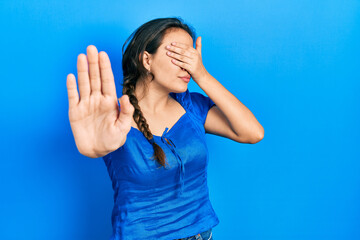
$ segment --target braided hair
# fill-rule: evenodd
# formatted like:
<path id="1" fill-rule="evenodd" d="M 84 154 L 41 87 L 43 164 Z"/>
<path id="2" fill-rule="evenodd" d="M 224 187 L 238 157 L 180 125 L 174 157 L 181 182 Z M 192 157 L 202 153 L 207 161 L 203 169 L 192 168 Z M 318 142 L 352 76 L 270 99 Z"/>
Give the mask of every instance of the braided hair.
<path id="1" fill-rule="evenodd" d="M 141 110 L 135 95 L 136 82 L 143 81 L 151 74 L 152 78 L 150 81 L 154 81 L 154 75 L 145 68 L 142 63 L 144 50 L 151 54 L 155 54 L 164 37 L 167 32 L 173 29 L 182 29 L 189 33 L 189 35 L 195 40 L 195 32 L 192 27 L 184 23 L 182 19 L 178 17 L 179 18 L 160 18 L 154 19 L 145 23 L 136 29 L 126 40 L 122 48 L 122 65 L 123 73 L 122 94 L 125 94 L 129 96 L 130 103 L 134 106 L 134 111 L 133 118 L 136 123 L 138 128 L 153 147 L 154 151 L 153 160 L 156 159 L 157 162 L 164 167 L 167 163 L 165 159 L 165 154 L 162 148 L 155 142 L 146 120 Z M 126 44 L 131 38 L 131 40 L 126 48 L 125 52 L 123 51 Z"/>

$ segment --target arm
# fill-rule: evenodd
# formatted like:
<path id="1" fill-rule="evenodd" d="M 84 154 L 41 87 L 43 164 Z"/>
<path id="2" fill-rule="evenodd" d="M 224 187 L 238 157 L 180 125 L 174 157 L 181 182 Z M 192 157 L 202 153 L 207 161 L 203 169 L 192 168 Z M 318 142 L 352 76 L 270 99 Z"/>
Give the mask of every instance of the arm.
<path id="1" fill-rule="evenodd" d="M 204 125 L 206 132 L 229 138 L 237 142 L 252 143 L 260 142 L 264 135 L 264 129 L 256 119 L 249 109 L 245 106 L 232 94 L 213 77 L 209 74 L 202 63 L 201 50 L 202 46 L 201 41 L 201 37 L 198 37 L 196 41 L 196 50 L 190 45 L 178 42 L 172 42 L 171 45 L 165 47 L 169 50 L 168 54 L 174 64 L 185 70 L 191 75 L 193 79 L 204 91 L 208 96 L 217 106 L 213 107 L 208 111 L 208 115 Z"/>
<path id="2" fill-rule="evenodd" d="M 237 142 L 246 143 L 256 143 L 263 139 L 264 135 L 264 129 L 249 109 L 243 104 L 217 80 L 207 72 L 202 77 L 197 79 L 197 83 L 204 92 L 213 100 L 216 105 L 209 110 L 205 124 L 205 128 L 206 132 L 228 138 Z"/>

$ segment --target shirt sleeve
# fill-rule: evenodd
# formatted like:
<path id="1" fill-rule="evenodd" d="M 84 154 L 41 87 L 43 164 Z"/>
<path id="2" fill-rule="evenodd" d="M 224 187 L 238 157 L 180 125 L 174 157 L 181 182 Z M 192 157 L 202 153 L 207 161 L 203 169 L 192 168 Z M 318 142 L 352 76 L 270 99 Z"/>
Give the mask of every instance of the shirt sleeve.
<path id="1" fill-rule="evenodd" d="M 216 106 L 216 105 L 209 97 L 197 92 L 190 92 L 191 100 L 194 114 L 200 119 L 203 125 L 205 124 L 206 117 L 209 110 L 212 106 Z"/>

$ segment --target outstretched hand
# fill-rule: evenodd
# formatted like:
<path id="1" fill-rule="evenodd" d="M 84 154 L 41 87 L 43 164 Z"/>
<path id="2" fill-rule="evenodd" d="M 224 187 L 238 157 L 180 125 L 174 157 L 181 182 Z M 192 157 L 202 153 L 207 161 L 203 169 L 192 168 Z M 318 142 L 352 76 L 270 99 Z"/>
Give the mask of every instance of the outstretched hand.
<path id="1" fill-rule="evenodd" d="M 130 102 L 128 95 L 123 95 L 119 100 L 121 109 L 119 112 L 118 98 L 117 100 L 114 78 L 109 58 L 107 54 L 103 51 L 99 53 L 94 45 L 87 46 L 87 56 L 84 54 L 78 54 L 77 64 L 79 92 L 78 94 L 75 76 L 71 73 L 67 75 L 67 87 L 69 106 L 69 118 L 72 130 L 78 150 L 84 155 L 91 157 L 101 157 L 123 145 L 126 141 L 126 137 L 131 128 L 131 123 L 133 116 L 134 108 Z"/>

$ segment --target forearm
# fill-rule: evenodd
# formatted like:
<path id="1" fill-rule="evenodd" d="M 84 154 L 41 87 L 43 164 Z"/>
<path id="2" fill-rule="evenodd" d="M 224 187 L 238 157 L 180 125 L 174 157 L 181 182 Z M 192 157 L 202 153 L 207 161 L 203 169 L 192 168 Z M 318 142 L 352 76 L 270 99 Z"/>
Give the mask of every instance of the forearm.
<path id="1" fill-rule="evenodd" d="M 229 122 L 233 131 L 238 135 L 242 134 L 250 136 L 254 136 L 254 138 L 259 138 L 261 139 L 264 134 L 264 129 L 249 109 L 243 104 L 229 91 L 217 80 L 210 74 L 207 71 L 202 77 L 196 80 L 197 83 L 200 87 L 213 101 L 217 106 L 224 114 Z"/>

